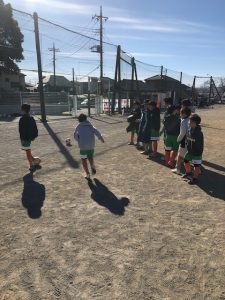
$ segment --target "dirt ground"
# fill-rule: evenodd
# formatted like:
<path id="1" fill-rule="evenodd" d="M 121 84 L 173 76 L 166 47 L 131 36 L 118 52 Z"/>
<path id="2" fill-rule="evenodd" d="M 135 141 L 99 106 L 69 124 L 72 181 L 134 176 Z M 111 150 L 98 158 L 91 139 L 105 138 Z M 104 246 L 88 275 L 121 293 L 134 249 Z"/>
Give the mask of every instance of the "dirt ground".
<path id="1" fill-rule="evenodd" d="M 190 299 L 225 299 L 225 128 L 225 106 L 215 106 L 215 109 L 206 109 L 199 111 L 202 119 L 205 142 L 204 162 L 199 186 L 190 186 L 181 178 L 162 165 L 160 159 L 148 160 L 133 147 L 127 145 L 126 119 L 121 117 L 100 117 L 91 121 L 104 133 L 106 144 L 97 143 L 96 151 L 97 179 L 90 184 L 84 179 L 81 168 L 77 145 L 67 148 L 64 141 L 68 137 L 73 138 L 73 126 L 78 122 L 72 119 L 52 120 L 45 126 L 39 122 L 39 138 L 33 144 L 34 153 L 43 159 L 43 168 L 35 173 L 33 177 L 28 173 L 24 152 L 20 151 L 20 145 L 17 132 L 18 120 L 0 123 L 0 161 L 1 165 L 0 172 L 0 299 L 9 300 L 97 299 L 101 300 Z M 159 149 L 162 153 L 163 147 L 161 140 Z"/>

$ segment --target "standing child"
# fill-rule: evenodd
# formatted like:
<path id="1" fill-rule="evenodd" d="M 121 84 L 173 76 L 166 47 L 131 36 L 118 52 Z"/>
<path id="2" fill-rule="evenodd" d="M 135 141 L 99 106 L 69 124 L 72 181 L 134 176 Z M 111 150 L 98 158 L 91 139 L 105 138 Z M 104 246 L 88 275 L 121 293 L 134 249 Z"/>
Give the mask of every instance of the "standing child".
<path id="1" fill-rule="evenodd" d="M 164 132 L 165 138 L 164 136 L 165 152 L 165 163 L 168 167 L 172 168 L 174 167 L 174 163 L 177 156 L 179 145 L 177 141 L 177 138 L 179 134 L 180 130 L 180 122 L 179 111 L 179 107 L 170 106 L 167 110 L 167 115 L 164 121 Z"/>
<path id="2" fill-rule="evenodd" d="M 157 106 L 156 102 L 152 101 L 149 104 L 150 109 L 151 121 L 151 136 L 152 148 L 153 152 L 151 153 L 149 153 L 149 157 L 156 157 L 157 153 L 159 137 L 160 137 L 160 110 Z"/>
<path id="3" fill-rule="evenodd" d="M 34 119 L 30 114 L 30 108 L 31 108 L 29 104 L 24 104 L 21 106 L 21 110 L 23 115 L 20 119 L 19 122 L 19 131 L 21 143 L 22 146 L 21 149 L 26 151 L 27 160 L 28 160 L 30 166 L 29 170 L 32 172 L 36 171 L 37 166 L 35 166 L 35 159 L 32 155 L 31 150 L 31 143 L 34 139 L 38 137 L 38 131 L 36 123 Z"/>
<path id="4" fill-rule="evenodd" d="M 128 118 L 129 125 L 127 128 L 127 132 L 130 132 L 131 134 L 130 139 L 130 143 L 129 141 L 128 145 L 134 145 L 134 140 L 135 134 L 138 136 L 139 127 L 139 123 L 141 118 L 141 109 L 140 104 L 137 100 L 134 104 L 134 106 L 131 112 L 131 114 Z M 136 146 L 139 147 L 139 143 L 137 139 L 137 141 Z"/>
<path id="5" fill-rule="evenodd" d="M 185 107 L 181 109 L 180 114 L 181 120 L 180 131 L 177 141 L 179 144 L 178 157 L 175 169 L 172 169 L 172 172 L 177 173 L 175 174 L 181 175 L 181 171 L 180 171 L 184 158 L 185 155 L 187 151 L 186 139 L 187 131 L 188 133 L 189 119 L 190 114 L 191 116 L 191 112 L 190 108 L 186 107 Z"/>
<path id="6" fill-rule="evenodd" d="M 147 100 L 144 103 L 144 108 L 142 114 L 140 125 L 138 140 L 140 142 L 142 142 L 144 150 L 144 151 L 141 152 L 141 154 L 148 155 L 151 151 L 151 115 L 149 102 L 151 101 Z"/>
<path id="7" fill-rule="evenodd" d="M 80 156 L 82 160 L 82 162 L 83 168 L 86 174 L 86 179 L 90 179 L 90 174 L 87 160 L 89 161 L 93 175 L 96 174 L 96 169 L 94 163 L 94 156 L 95 140 L 95 136 L 104 144 L 104 140 L 99 130 L 98 130 L 87 120 L 87 116 L 84 114 L 80 114 L 78 118 L 79 123 L 77 127 L 75 128 L 74 137 L 75 139 L 78 143 L 80 150 Z"/>
<path id="8" fill-rule="evenodd" d="M 204 137 L 200 127 L 201 120 L 200 116 L 196 114 L 192 114 L 189 120 L 189 127 L 190 127 L 187 134 L 187 152 L 184 158 L 184 162 L 185 168 L 186 173 L 183 176 L 183 178 L 189 178 L 191 175 L 191 162 L 193 163 L 194 167 L 194 173 L 192 178 L 190 179 L 189 184 L 196 184 L 198 181 L 198 177 L 200 173 L 200 168 L 202 161 L 202 157 L 204 145 Z"/>

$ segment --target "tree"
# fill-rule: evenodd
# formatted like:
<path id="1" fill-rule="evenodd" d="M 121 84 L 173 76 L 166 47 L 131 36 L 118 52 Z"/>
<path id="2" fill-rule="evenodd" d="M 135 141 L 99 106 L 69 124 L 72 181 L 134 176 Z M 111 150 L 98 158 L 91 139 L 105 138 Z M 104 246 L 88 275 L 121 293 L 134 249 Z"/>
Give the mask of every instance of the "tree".
<path id="1" fill-rule="evenodd" d="M 22 45 L 24 36 L 21 32 L 17 21 L 13 17 L 12 8 L 10 4 L 4 4 L 3 0 L 0 0 L 0 69 L 4 70 L 4 71 L 8 72 L 19 73 L 19 68 L 17 63 L 24 59 L 23 54 L 23 50 Z"/>

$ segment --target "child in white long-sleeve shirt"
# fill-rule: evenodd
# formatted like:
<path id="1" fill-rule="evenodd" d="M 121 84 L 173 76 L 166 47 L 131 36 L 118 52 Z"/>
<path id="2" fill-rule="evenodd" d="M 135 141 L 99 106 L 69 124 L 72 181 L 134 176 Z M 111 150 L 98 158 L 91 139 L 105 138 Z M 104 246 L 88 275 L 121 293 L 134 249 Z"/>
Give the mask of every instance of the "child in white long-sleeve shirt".
<path id="1" fill-rule="evenodd" d="M 187 151 L 186 139 L 186 135 L 188 130 L 189 122 L 189 117 L 191 114 L 191 110 L 187 107 L 185 107 L 181 109 L 180 113 L 181 119 L 180 132 L 178 138 L 177 136 L 177 141 L 179 144 L 178 156 L 176 165 L 175 169 L 172 169 L 172 172 L 177 174 L 181 175 L 181 171 L 180 171 L 184 158 L 185 155 Z"/>

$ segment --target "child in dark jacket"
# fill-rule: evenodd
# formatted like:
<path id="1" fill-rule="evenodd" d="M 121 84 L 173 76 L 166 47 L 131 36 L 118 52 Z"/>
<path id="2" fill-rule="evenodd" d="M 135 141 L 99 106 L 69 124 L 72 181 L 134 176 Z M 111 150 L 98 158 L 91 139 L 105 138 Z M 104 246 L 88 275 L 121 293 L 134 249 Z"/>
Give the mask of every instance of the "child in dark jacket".
<path id="1" fill-rule="evenodd" d="M 183 178 L 189 178 L 191 175 L 191 162 L 193 163 L 194 167 L 194 173 L 192 178 L 190 179 L 189 184 L 196 184 L 198 181 L 198 177 L 200 173 L 200 168 L 202 161 L 202 157 L 204 145 L 204 137 L 200 127 L 201 120 L 200 116 L 196 114 L 193 114 L 189 119 L 189 127 L 190 127 L 187 134 L 187 152 L 184 158 L 185 169 L 186 173 L 183 176 Z"/>
<path id="2" fill-rule="evenodd" d="M 142 142 L 144 150 L 144 151 L 141 152 L 141 154 L 148 155 L 151 151 L 151 114 L 149 102 L 151 101 L 147 100 L 144 103 L 144 108 L 142 112 L 142 116 L 141 119 L 139 132 L 138 139 L 139 142 Z"/>
<path id="3" fill-rule="evenodd" d="M 179 136 L 180 130 L 180 120 L 179 113 L 180 107 L 170 106 L 167 110 L 167 115 L 165 119 L 164 120 L 164 130 L 165 138 L 164 136 L 165 152 L 165 163 L 168 167 L 172 168 L 174 167 L 174 163 L 177 156 L 179 145 L 177 141 L 177 137 Z"/>
<path id="4" fill-rule="evenodd" d="M 35 171 L 36 169 L 35 162 L 34 164 L 35 159 L 32 155 L 31 150 L 31 143 L 34 139 L 38 137 L 38 131 L 36 123 L 34 119 L 30 114 L 30 108 L 31 108 L 29 104 L 24 104 L 21 106 L 21 110 L 23 114 L 19 121 L 19 131 L 21 143 L 22 146 L 21 149 L 26 151 L 27 160 L 28 160 L 30 167 L 30 171 Z"/>
<path id="5" fill-rule="evenodd" d="M 150 113 L 151 117 L 151 136 L 152 148 L 153 152 L 148 155 L 151 157 L 155 157 L 157 154 L 158 143 L 160 135 L 160 109 L 156 107 L 156 102 L 152 101 L 149 104 Z"/>
<path id="6" fill-rule="evenodd" d="M 130 145 L 134 145 L 134 138 L 136 133 L 138 137 L 139 125 L 141 117 L 141 109 L 140 104 L 137 100 L 134 104 L 134 106 L 131 112 L 131 114 L 128 118 L 129 125 L 126 130 L 131 133 L 130 140 L 131 141 L 127 144 Z M 139 146 L 138 139 L 137 142 L 136 146 L 138 147 Z"/>

